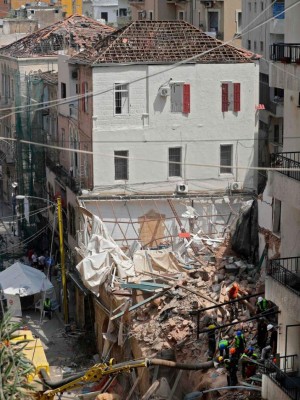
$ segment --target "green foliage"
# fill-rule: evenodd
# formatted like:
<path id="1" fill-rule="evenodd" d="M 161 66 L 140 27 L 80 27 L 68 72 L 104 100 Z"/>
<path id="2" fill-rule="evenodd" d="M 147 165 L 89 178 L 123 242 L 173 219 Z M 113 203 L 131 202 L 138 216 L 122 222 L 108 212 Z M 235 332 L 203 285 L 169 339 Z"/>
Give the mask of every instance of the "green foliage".
<path id="1" fill-rule="evenodd" d="M 11 342 L 10 340 L 17 336 L 17 332 L 21 327 L 20 323 L 13 322 L 9 314 L 5 314 L 0 324 L 0 400 L 12 400 L 31 399 L 33 391 L 32 386 L 27 383 L 27 375 L 34 370 L 34 366 L 24 355 L 22 351 L 28 342 L 26 339 L 15 343 Z"/>

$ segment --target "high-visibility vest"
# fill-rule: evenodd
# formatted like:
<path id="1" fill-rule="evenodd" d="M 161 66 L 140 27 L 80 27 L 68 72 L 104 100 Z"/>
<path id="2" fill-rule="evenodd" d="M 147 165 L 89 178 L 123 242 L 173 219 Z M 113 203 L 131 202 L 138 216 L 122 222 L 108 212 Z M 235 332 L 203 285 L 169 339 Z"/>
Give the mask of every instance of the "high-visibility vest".
<path id="1" fill-rule="evenodd" d="M 218 348 L 219 347 L 220 348 L 223 343 L 225 346 L 226 347 L 228 347 L 229 344 L 227 340 L 223 339 L 219 342 Z"/>
<path id="2" fill-rule="evenodd" d="M 238 348 L 240 347 L 240 343 L 243 343 L 244 346 L 245 342 L 245 339 L 243 334 L 240 336 L 235 336 L 235 347 Z"/>
<path id="3" fill-rule="evenodd" d="M 48 302 L 46 298 L 44 302 L 44 307 L 49 308 L 51 308 L 51 301 L 52 300 L 48 299 Z"/>
<path id="4" fill-rule="evenodd" d="M 257 307 L 262 311 L 266 311 L 267 309 L 267 300 L 264 298 L 261 302 L 257 302 Z"/>

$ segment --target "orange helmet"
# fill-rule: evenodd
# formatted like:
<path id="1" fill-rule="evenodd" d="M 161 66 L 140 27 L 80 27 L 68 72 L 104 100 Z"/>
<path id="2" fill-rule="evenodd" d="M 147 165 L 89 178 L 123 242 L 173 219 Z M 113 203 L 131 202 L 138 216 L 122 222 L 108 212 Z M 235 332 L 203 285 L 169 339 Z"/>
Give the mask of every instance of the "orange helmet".
<path id="1" fill-rule="evenodd" d="M 236 349 L 234 348 L 230 348 L 229 352 L 231 353 L 229 354 L 235 354 L 236 353 Z"/>

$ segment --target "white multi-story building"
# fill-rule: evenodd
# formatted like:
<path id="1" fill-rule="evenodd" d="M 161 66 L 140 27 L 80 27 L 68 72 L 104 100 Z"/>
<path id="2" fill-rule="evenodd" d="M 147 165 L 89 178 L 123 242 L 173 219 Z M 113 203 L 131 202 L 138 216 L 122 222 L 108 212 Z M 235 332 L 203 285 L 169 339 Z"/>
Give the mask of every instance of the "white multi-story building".
<path id="1" fill-rule="evenodd" d="M 272 62 L 269 70 L 270 86 L 284 90 L 284 105 L 283 116 L 285 121 L 283 135 L 283 150 L 274 155 L 272 166 L 279 168 L 287 168 L 287 170 L 268 172 L 268 184 L 262 199 L 263 212 L 260 217 L 260 240 L 262 247 L 266 244 L 270 261 L 267 268 L 266 289 L 266 297 L 278 306 L 279 310 L 278 319 L 278 345 L 277 350 L 280 356 L 280 364 L 274 373 L 271 369 L 263 379 L 263 398 L 270 399 L 299 399 L 300 395 L 299 373 L 300 367 L 300 254 L 300 246 L 298 238 L 300 227 L 300 141 L 299 132 L 300 116 L 299 112 L 300 72 L 300 30 L 298 22 L 300 15 L 300 3 L 293 0 L 285 0 L 285 21 L 284 42 L 272 44 L 271 49 Z M 267 221 L 263 218 L 269 214 L 271 221 L 267 227 Z"/>
<path id="2" fill-rule="evenodd" d="M 116 27 L 126 25 L 130 20 L 130 14 L 131 14 L 128 2 L 128 0 L 93 0 L 92 4 L 93 14 L 93 18 L 106 24 L 111 25 Z"/>
<path id="3" fill-rule="evenodd" d="M 270 84 L 269 74 L 270 52 L 270 46 L 274 43 L 279 43 L 284 42 L 284 31 L 285 17 L 284 8 L 285 4 L 284 0 L 280 0 L 273 2 L 266 0 L 242 0 L 243 30 L 245 31 L 242 37 L 242 46 L 247 49 L 262 56 L 260 60 L 260 103 L 265 109 L 259 110 L 259 151 L 258 160 L 260 166 L 268 166 L 270 162 L 270 154 L 282 150 L 283 116 L 283 110 L 284 90 L 279 87 L 275 87 Z"/>
<path id="4" fill-rule="evenodd" d="M 191 193 L 210 191 L 227 191 L 235 182 L 239 190 L 256 190 L 256 173 L 248 168 L 256 165 L 257 123 L 255 107 L 258 103 L 258 65 L 245 52 L 228 45 L 219 47 L 219 42 L 183 21 L 160 22 L 156 21 L 137 21 L 109 37 L 108 42 L 100 42 L 98 48 L 88 54 L 84 52 L 69 61 L 70 69 L 78 69 L 79 81 L 69 83 L 99 94 L 88 98 L 81 108 L 79 139 L 80 134 L 91 138 L 94 155 L 92 162 L 92 178 L 87 186 L 97 190 L 113 192 L 167 193 L 172 194 L 180 183 L 188 186 Z M 182 63 L 175 68 L 173 64 L 201 53 L 208 46 L 216 49 L 188 63 Z M 81 169 L 68 164 L 67 169 Z"/>

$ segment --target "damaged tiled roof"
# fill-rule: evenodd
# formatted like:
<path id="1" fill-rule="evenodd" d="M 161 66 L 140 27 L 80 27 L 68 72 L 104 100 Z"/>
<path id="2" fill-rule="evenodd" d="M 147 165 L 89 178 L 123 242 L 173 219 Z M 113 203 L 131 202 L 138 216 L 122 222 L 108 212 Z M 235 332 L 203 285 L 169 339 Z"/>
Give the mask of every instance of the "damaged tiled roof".
<path id="1" fill-rule="evenodd" d="M 67 50 L 72 54 L 86 48 L 92 48 L 101 39 L 114 31 L 114 28 L 107 26 L 87 17 L 76 14 L 64 20 L 37 31 L 11 44 L 0 49 L 0 55 L 6 55 L 18 58 L 31 57 L 39 57 L 57 55 L 60 50 Z"/>
<path id="2" fill-rule="evenodd" d="M 43 81 L 49 84 L 56 85 L 57 85 L 58 81 L 58 73 L 56 72 L 40 72 L 40 76 Z"/>
<path id="3" fill-rule="evenodd" d="M 190 61 L 200 63 L 243 63 L 250 62 L 255 55 L 251 53 L 250 55 L 235 47 L 227 44 L 220 46 L 223 42 L 215 39 L 198 29 L 184 21 L 135 21 L 109 35 L 100 41 L 97 45 L 86 50 L 73 57 L 71 61 L 86 64 L 117 63 L 172 63 L 188 59 L 209 50 L 209 52 Z"/>

